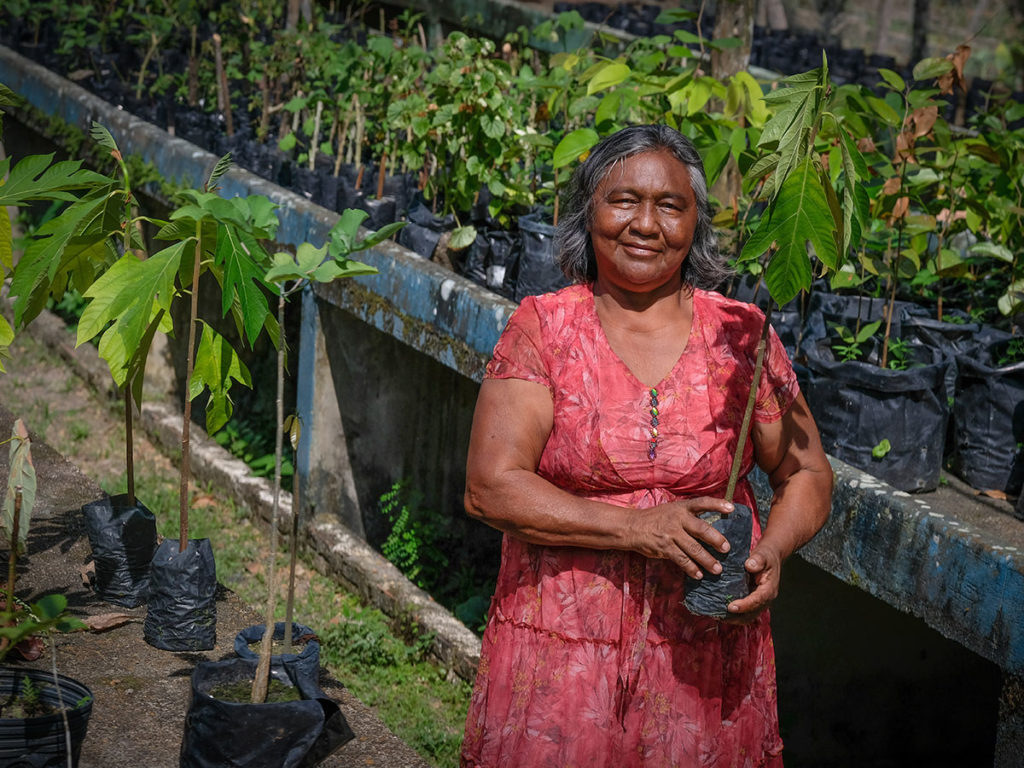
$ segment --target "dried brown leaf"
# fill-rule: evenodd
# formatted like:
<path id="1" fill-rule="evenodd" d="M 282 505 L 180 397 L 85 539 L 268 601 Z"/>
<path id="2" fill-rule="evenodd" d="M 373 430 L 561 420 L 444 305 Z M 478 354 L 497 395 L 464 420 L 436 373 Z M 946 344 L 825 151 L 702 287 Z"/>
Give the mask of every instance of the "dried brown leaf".
<path id="1" fill-rule="evenodd" d="M 84 622 L 90 631 L 95 632 L 103 632 L 123 625 L 133 621 L 133 617 L 123 613 L 107 613 L 85 617 Z"/>

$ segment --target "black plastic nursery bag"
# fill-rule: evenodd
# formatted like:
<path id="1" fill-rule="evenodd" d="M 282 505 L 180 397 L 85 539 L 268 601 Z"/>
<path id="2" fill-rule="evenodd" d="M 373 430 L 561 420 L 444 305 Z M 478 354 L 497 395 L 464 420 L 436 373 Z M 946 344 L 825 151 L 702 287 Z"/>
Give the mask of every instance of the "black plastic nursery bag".
<path id="1" fill-rule="evenodd" d="M 186 717 L 180 756 L 180 768 L 224 768 L 228 766 L 264 766 L 276 768 L 312 768 L 354 737 L 353 733 L 339 707 L 314 683 L 295 675 L 287 662 L 272 665 L 271 673 L 277 680 L 297 686 L 303 698 L 298 701 L 278 703 L 231 703 L 213 698 L 208 692 L 215 686 L 225 682 L 252 681 L 257 664 L 254 660 L 236 658 L 217 662 L 199 662 L 192 675 L 192 698 Z"/>
<path id="2" fill-rule="evenodd" d="M 949 417 L 946 374 L 951 362 L 935 350 L 913 347 L 913 353 L 931 356 L 931 361 L 903 370 L 884 369 L 870 363 L 836 360 L 825 340 L 807 348 L 809 377 L 805 395 L 821 434 L 823 446 L 827 453 L 872 475 L 899 490 L 913 492 L 934 490 L 938 485 L 943 463 L 946 430 Z"/>
<path id="3" fill-rule="evenodd" d="M 555 256 L 554 243 L 555 227 L 542 221 L 536 213 L 519 217 L 518 222 L 520 233 L 520 253 L 515 278 L 515 288 L 512 298 L 517 302 L 530 295 L 538 295 L 559 289 L 569 284 Z"/>
<path id="4" fill-rule="evenodd" d="M 320 669 L 319 656 L 320 646 L 314 631 L 310 627 L 292 622 L 292 634 L 293 642 L 303 637 L 307 638 L 298 654 L 288 654 L 272 655 L 273 663 L 287 663 L 297 677 L 306 680 L 315 686 L 318 682 Z M 239 632 L 235 639 L 234 650 L 239 657 L 250 660 L 258 660 L 258 654 L 249 648 L 250 644 L 262 641 L 265 629 L 264 623 L 247 627 Z M 284 638 L 285 623 L 282 621 L 275 624 L 273 640 L 280 641 Z"/>
<path id="5" fill-rule="evenodd" d="M 1021 492 L 1024 485 L 1024 415 L 1024 362 L 1000 364 L 1000 359 L 1011 340 L 1007 339 L 992 344 L 970 355 L 959 355 L 957 359 L 959 370 L 954 406 L 954 430 L 955 442 L 953 469 L 963 479 L 976 489 L 1002 491 L 1012 496 Z"/>
<path id="6" fill-rule="evenodd" d="M 153 646 L 167 651 L 196 651 L 213 649 L 216 641 L 216 606 L 215 599 L 217 583 L 214 559 L 210 541 L 206 539 L 189 540 L 185 552 L 179 552 L 179 540 L 175 538 L 162 541 L 153 559 L 148 611 L 143 626 L 144 639 Z"/>
<path id="7" fill-rule="evenodd" d="M 157 529 L 154 515 L 137 499 L 135 505 L 129 505 L 126 493 L 88 503 L 82 508 L 95 566 L 94 591 L 101 600 L 130 608 L 136 607 L 146 601 L 149 595 L 152 558 L 157 547 Z"/>
<path id="8" fill-rule="evenodd" d="M 750 554 L 753 523 L 752 510 L 743 504 L 735 503 L 733 512 L 726 516 L 719 516 L 715 513 L 705 513 L 700 516 L 707 521 L 729 541 L 730 551 L 724 554 L 710 547 L 704 546 L 719 560 L 723 570 L 719 575 L 704 570 L 703 578 L 698 580 L 686 577 L 684 605 L 692 614 L 720 618 L 726 617 L 728 604 L 749 594 L 748 575 L 744 565 Z"/>

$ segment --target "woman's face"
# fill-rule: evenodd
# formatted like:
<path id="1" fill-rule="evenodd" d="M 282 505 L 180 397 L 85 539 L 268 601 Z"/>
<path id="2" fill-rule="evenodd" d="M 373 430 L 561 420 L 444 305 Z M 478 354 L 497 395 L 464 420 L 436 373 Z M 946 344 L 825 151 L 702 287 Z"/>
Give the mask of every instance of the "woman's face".
<path id="1" fill-rule="evenodd" d="M 688 168 L 667 151 L 655 151 L 631 156 L 613 166 L 597 188 L 593 200 L 593 219 L 589 229 L 597 266 L 598 284 L 632 292 L 646 292 L 681 282 L 681 266 L 689 251 L 697 221 L 696 199 L 691 186 Z"/>

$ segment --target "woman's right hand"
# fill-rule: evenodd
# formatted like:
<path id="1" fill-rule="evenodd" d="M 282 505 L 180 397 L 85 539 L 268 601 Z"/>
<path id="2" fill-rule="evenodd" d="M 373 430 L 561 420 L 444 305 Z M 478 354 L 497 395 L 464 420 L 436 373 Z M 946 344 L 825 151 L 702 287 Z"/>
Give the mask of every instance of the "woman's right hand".
<path id="1" fill-rule="evenodd" d="M 721 572 L 722 568 L 716 557 L 703 546 L 702 541 L 723 554 L 729 550 L 728 540 L 711 525 L 700 518 L 699 514 L 710 511 L 726 515 L 734 510 L 733 504 L 724 500 L 710 497 L 700 497 L 674 501 L 641 510 L 634 510 L 636 522 L 634 528 L 635 540 L 631 549 L 651 558 L 671 560 L 693 579 L 702 579 L 704 571 L 716 574 Z"/>

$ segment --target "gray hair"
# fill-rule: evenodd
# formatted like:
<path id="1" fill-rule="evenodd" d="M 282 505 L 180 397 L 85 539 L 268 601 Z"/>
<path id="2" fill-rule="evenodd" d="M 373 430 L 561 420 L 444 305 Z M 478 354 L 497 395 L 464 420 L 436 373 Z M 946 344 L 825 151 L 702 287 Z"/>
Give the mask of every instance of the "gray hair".
<path id="1" fill-rule="evenodd" d="M 690 250 L 681 267 L 683 282 L 692 287 L 713 289 L 732 273 L 718 252 L 717 237 L 712 226 L 706 177 L 702 161 L 692 142 L 676 130 L 664 125 L 639 125 L 625 128 L 603 139 L 591 150 L 587 159 L 577 167 L 570 180 L 567 199 L 567 211 L 559 222 L 555 236 L 557 257 L 563 272 L 573 282 L 590 282 L 597 278 L 597 268 L 589 231 L 593 218 L 595 192 L 614 165 L 629 157 L 648 152 L 667 151 L 688 168 L 691 187 L 696 197 L 697 221 Z"/>

